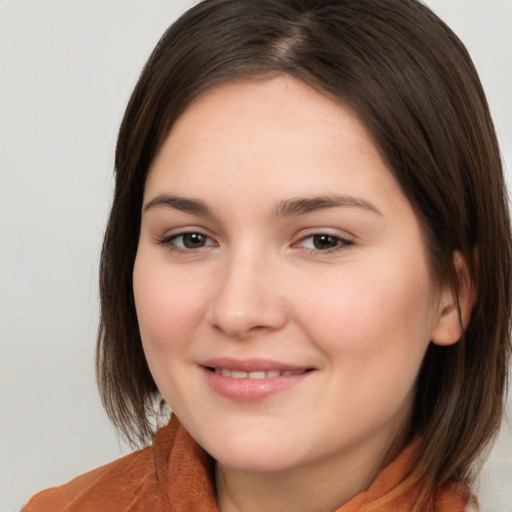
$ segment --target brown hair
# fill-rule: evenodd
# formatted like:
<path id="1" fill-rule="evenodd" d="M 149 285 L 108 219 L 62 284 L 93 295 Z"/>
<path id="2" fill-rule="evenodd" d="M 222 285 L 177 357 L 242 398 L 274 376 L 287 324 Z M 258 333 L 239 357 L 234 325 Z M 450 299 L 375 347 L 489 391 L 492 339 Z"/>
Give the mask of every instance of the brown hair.
<path id="1" fill-rule="evenodd" d="M 112 421 L 130 441 L 144 443 L 152 433 L 151 415 L 157 390 L 144 357 L 137 322 L 132 287 L 132 272 L 138 241 L 144 185 L 149 166 L 176 119 L 201 92 L 214 85 L 236 80 L 257 80 L 288 72 L 336 101 L 348 105 L 359 115 L 418 215 L 424 230 L 432 269 L 436 280 L 450 283 L 456 291 L 458 284 L 452 256 L 457 249 L 465 259 L 479 295 L 463 338 L 452 347 L 430 345 L 421 368 L 411 422 L 411 435 L 420 435 L 423 443 L 419 467 L 435 480 L 470 482 L 472 464 L 496 433 L 501 423 L 510 349 L 509 335 L 511 300 L 511 239 L 506 197 L 498 145 L 482 87 L 467 51 L 450 29 L 417 0 L 206 0 L 185 13 L 162 37 L 146 65 L 131 98 L 120 129 L 116 155 L 116 190 L 104 241 L 101 264 L 101 318 L 97 356 L 97 374 L 103 402 Z"/>

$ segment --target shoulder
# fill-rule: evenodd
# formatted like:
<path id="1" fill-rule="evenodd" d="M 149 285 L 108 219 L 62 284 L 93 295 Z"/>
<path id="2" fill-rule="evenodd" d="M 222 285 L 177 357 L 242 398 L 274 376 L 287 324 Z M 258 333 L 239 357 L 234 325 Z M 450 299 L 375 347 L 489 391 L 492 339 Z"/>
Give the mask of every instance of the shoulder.
<path id="1" fill-rule="evenodd" d="M 126 510 L 128 505 L 133 504 L 135 497 L 156 487 L 153 447 L 149 447 L 128 455 L 82 475 L 61 486 L 48 489 L 36 494 L 23 509 L 23 512 L 70 512 L 74 511 L 87 512 L 98 512 L 104 510 Z"/>
<path id="2" fill-rule="evenodd" d="M 477 510 L 476 506 L 477 501 L 470 489 L 461 483 L 450 482 L 447 482 L 437 487 L 434 511 L 437 512 L 476 512 Z"/>

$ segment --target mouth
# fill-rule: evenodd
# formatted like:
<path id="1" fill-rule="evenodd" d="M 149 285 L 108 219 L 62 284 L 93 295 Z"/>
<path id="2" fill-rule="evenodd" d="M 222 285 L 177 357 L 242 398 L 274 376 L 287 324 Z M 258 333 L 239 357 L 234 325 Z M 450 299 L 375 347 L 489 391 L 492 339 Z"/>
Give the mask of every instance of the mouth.
<path id="1" fill-rule="evenodd" d="M 269 370 L 267 371 L 263 370 L 247 371 L 233 370 L 227 368 L 207 367 L 208 370 L 216 374 L 235 379 L 268 379 L 298 375 L 311 371 L 310 369 L 288 370 Z"/>
<path id="2" fill-rule="evenodd" d="M 205 361 L 201 364 L 207 383 L 214 392 L 230 400 L 238 402 L 260 402 L 273 396 L 292 389 L 309 379 L 309 376 L 315 373 L 315 368 L 290 364 L 277 361 L 264 360 L 260 359 L 242 360 L 227 358 L 218 358 L 213 360 Z"/>

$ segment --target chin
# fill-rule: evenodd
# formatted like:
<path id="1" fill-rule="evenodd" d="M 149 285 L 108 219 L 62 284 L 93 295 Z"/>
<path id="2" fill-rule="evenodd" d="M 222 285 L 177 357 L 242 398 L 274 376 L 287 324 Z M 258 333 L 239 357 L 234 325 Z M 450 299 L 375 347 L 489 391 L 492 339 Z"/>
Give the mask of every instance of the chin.
<path id="1" fill-rule="evenodd" d="M 227 455 L 223 454 L 219 458 L 213 457 L 220 465 L 233 471 L 237 471 L 251 473 L 276 473 L 288 470 L 296 466 L 298 461 L 294 458 L 272 454 L 266 453 L 262 456 L 261 450 L 259 454 L 247 454 L 243 456 L 239 454 Z"/>
<path id="2" fill-rule="evenodd" d="M 299 454 L 297 450 L 281 442 L 276 442 L 264 439 L 254 439 L 236 442 L 236 440 L 231 439 L 215 445 L 221 448 L 209 450 L 207 445 L 205 448 L 216 461 L 223 466 L 234 471 L 239 471 L 259 473 L 266 473 L 283 471 L 291 468 L 295 466 L 299 463 Z"/>

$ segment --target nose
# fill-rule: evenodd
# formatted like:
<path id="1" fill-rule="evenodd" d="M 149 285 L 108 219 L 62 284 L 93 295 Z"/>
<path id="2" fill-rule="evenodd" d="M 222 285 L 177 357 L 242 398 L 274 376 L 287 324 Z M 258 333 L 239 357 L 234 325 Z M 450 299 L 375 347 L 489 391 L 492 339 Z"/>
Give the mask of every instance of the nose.
<path id="1" fill-rule="evenodd" d="M 223 271 L 219 273 L 216 283 L 216 289 L 210 302 L 207 316 L 211 325 L 233 339 L 243 339 L 257 333 L 261 334 L 278 330 L 287 323 L 288 315 L 285 299 L 281 291 L 279 271 L 274 264 L 264 257 L 253 255 L 232 255 L 224 264 Z"/>

